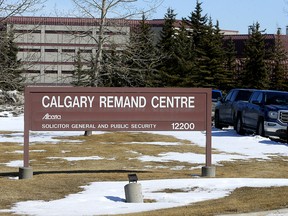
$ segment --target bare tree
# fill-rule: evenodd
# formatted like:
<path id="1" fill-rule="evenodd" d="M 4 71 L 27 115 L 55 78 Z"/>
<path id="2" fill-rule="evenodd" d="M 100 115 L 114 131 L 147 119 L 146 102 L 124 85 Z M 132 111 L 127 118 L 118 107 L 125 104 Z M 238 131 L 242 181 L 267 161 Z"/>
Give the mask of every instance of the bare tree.
<path id="1" fill-rule="evenodd" d="M 125 22 L 124 20 L 128 18 L 133 18 L 138 17 L 145 12 L 147 13 L 152 11 L 161 4 L 163 0 L 103 0 L 72 0 L 77 8 L 80 12 L 82 16 L 89 17 L 95 19 L 95 22 L 98 22 L 98 27 L 99 29 L 96 37 L 94 38 L 96 46 L 96 54 L 93 58 L 93 70 L 90 77 L 91 85 L 97 87 L 101 81 L 101 72 L 103 68 L 103 56 L 104 44 L 108 41 L 107 37 L 104 33 L 109 26 L 115 26 L 119 25 L 119 21 Z M 143 7 L 145 3 L 145 8 L 141 7 L 141 3 Z M 112 44 L 109 45 L 112 46 Z"/>
<path id="2" fill-rule="evenodd" d="M 109 41 L 109 37 L 103 33 L 107 30 L 109 31 L 109 26 L 118 26 L 124 23 L 125 23 L 125 19 L 132 18 L 141 17 L 143 13 L 147 13 L 152 11 L 164 1 L 162 0 L 71 0 L 75 5 L 81 16 L 88 17 L 93 19 L 97 22 L 98 30 L 97 35 L 93 39 L 96 45 L 96 55 L 91 57 L 92 63 L 91 61 L 92 68 L 91 66 L 90 80 L 91 86 L 98 87 L 101 82 L 101 77 L 106 77 L 102 74 L 105 70 L 103 68 L 104 60 L 103 53 L 104 49 L 104 45 L 106 42 L 110 43 L 110 47 L 114 46 L 113 42 Z M 85 131 L 85 135 L 91 135 L 93 131 Z M 146 6 L 145 8 L 139 8 L 139 5 Z"/>
<path id="3" fill-rule="evenodd" d="M 0 0 L 0 49 L 1 53 L 0 58 L 0 87 L 4 90 L 15 89 L 19 89 L 22 83 L 23 79 L 21 75 L 20 65 L 20 60 L 17 59 L 17 55 L 18 49 L 14 41 L 13 24 L 9 24 L 9 17 L 22 14 L 26 12 L 29 13 L 33 13 L 42 6 L 45 0 Z"/>
<path id="4" fill-rule="evenodd" d="M 1 19 L 0 22 L 2 22 L 6 20 L 9 17 L 17 15 L 21 15 L 24 13 L 33 13 L 37 11 L 43 7 L 43 3 L 47 1 L 45 0 L 0 0 L 0 15 Z"/>

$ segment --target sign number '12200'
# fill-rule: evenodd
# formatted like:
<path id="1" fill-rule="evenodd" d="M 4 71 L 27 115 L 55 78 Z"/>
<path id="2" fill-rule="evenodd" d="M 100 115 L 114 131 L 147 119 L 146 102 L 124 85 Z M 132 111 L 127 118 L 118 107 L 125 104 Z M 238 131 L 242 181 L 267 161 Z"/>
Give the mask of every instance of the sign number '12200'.
<path id="1" fill-rule="evenodd" d="M 172 124 L 172 129 L 175 130 L 194 130 L 195 128 L 195 124 L 193 123 L 189 123 L 185 122 L 187 123 L 182 122 L 178 123 L 178 122 L 176 123 L 172 123 L 171 126 Z"/>

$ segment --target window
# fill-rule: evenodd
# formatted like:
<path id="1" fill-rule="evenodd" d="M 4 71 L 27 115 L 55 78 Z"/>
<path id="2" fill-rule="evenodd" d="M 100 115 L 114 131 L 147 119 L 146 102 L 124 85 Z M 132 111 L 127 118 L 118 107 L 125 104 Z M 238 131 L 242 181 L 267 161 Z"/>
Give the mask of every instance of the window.
<path id="1" fill-rule="evenodd" d="M 25 70 L 22 72 L 27 73 L 40 74 L 40 71 L 38 70 Z"/>
<path id="2" fill-rule="evenodd" d="M 57 74 L 59 72 L 56 70 L 45 70 L 45 74 Z"/>
<path id="3" fill-rule="evenodd" d="M 45 49 L 45 52 L 58 52 L 58 49 Z"/>
<path id="4" fill-rule="evenodd" d="M 260 93 L 257 98 L 256 100 L 258 103 L 262 103 L 263 101 L 263 93 Z"/>
<path id="5" fill-rule="evenodd" d="M 91 48 L 90 50 L 83 49 L 78 50 L 82 53 L 92 53 L 92 52 Z"/>
<path id="6" fill-rule="evenodd" d="M 19 48 L 18 51 L 21 52 L 41 52 L 41 49 L 33 48 Z"/>
<path id="7" fill-rule="evenodd" d="M 92 35 L 92 31 L 72 31 L 66 30 L 68 31 L 62 30 L 45 30 L 45 33 L 48 34 L 69 34 L 73 35 L 75 34 L 88 35 Z"/>
<path id="8" fill-rule="evenodd" d="M 74 74 L 74 71 L 62 71 L 61 73 L 63 74 L 72 75 Z"/>
<path id="9" fill-rule="evenodd" d="M 62 49 L 62 52 L 67 53 L 75 53 L 75 49 Z"/>
<path id="10" fill-rule="evenodd" d="M 259 97 L 260 92 L 255 92 L 252 96 L 251 101 L 257 101 L 258 95 Z"/>
<path id="11" fill-rule="evenodd" d="M 225 98 L 225 101 L 231 101 L 232 96 L 235 95 L 236 91 L 230 91 Z"/>
<path id="12" fill-rule="evenodd" d="M 32 30 L 27 29 L 23 30 L 17 29 L 19 30 L 14 30 L 15 33 L 27 34 L 28 33 L 35 33 L 40 34 L 41 32 L 41 30 L 34 30 L 30 29 Z"/>
<path id="13" fill-rule="evenodd" d="M 237 101 L 241 100 L 244 101 L 248 101 L 252 93 L 252 91 L 248 91 L 246 90 L 242 91 L 240 90 L 238 94 L 236 99 L 234 100 Z"/>

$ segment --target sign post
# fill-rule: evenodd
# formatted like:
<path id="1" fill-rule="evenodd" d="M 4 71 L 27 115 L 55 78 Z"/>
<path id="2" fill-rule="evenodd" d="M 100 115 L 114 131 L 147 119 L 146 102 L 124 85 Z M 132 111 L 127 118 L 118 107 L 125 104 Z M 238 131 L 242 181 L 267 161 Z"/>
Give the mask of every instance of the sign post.
<path id="1" fill-rule="evenodd" d="M 25 87 L 24 133 L 24 167 L 20 169 L 19 178 L 28 178 L 32 177 L 33 173 L 32 169 L 29 165 L 29 131 L 125 131 L 206 131 L 206 166 L 202 170 L 202 176 L 212 176 L 205 171 L 212 166 L 211 157 L 211 89 L 207 88 L 110 88 L 76 87 Z"/>

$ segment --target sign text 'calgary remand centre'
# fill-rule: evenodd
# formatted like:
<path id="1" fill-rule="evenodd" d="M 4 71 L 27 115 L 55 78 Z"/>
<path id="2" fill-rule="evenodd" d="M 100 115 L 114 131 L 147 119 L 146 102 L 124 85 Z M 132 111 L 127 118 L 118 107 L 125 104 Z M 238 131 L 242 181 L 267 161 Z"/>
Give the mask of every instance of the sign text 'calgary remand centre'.
<path id="1" fill-rule="evenodd" d="M 28 111 L 30 125 L 29 129 L 37 131 L 38 130 L 67 130 L 96 130 L 103 131 L 107 130 L 130 131 L 166 130 L 170 131 L 175 130 L 185 131 L 198 130 L 206 130 L 208 108 L 211 113 L 211 89 L 177 88 L 91 88 L 59 87 L 29 87 L 26 91 L 29 102 Z"/>

